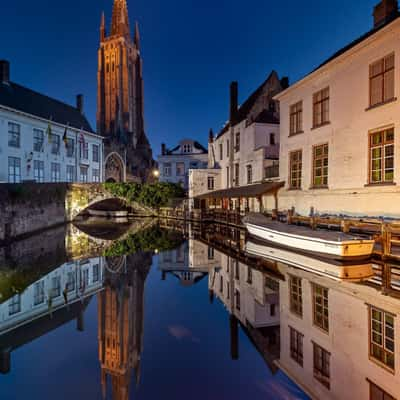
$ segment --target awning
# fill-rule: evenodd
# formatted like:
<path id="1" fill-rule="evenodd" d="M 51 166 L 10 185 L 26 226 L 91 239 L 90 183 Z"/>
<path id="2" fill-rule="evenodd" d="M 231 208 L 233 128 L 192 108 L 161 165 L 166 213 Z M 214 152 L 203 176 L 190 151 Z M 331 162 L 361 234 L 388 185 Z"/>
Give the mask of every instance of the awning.
<path id="1" fill-rule="evenodd" d="M 255 184 L 245 186 L 235 187 L 227 189 L 210 192 L 194 197 L 199 200 L 206 199 L 236 198 L 257 198 L 267 194 L 272 194 L 277 192 L 280 188 L 284 186 L 284 182 L 267 182 L 263 183 Z"/>

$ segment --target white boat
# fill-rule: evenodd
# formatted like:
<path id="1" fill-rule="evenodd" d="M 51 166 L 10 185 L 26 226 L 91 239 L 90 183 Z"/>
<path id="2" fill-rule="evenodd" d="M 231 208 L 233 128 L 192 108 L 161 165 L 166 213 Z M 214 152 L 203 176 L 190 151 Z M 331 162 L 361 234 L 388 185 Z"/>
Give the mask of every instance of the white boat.
<path id="1" fill-rule="evenodd" d="M 270 260 L 279 262 L 323 276 L 328 276 L 331 278 L 342 281 L 361 281 L 372 278 L 374 275 L 373 265 L 371 263 L 355 264 L 344 263 L 339 261 L 317 258 L 297 253 L 277 247 L 270 246 L 256 241 L 247 241 L 245 250 L 248 255 L 264 258 Z"/>
<path id="2" fill-rule="evenodd" d="M 376 241 L 339 232 L 324 230 L 313 230 L 309 228 L 281 223 L 271 220 L 260 214 L 253 213 L 245 217 L 243 221 L 250 235 L 275 244 L 281 246 L 326 257 L 342 260 L 355 260 L 370 258 Z"/>

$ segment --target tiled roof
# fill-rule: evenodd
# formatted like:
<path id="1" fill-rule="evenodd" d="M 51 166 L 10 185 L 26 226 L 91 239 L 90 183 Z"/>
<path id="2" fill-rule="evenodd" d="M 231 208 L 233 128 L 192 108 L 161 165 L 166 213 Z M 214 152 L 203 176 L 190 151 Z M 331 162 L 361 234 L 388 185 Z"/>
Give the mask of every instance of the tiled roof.
<path id="1" fill-rule="evenodd" d="M 264 109 L 255 119 L 254 122 L 259 123 L 279 124 L 280 122 L 279 118 L 277 118 L 274 112 L 269 110 Z"/>
<path id="2" fill-rule="evenodd" d="M 61 124 L 70 126 L 77 129 L 82 129 L 88 132 L 94 132 L 85 116 L 76 108 L 54 99 L 12 82 L 8 83 L 0 83 L 0 105 L 8 107 L 35 116 Z"/>

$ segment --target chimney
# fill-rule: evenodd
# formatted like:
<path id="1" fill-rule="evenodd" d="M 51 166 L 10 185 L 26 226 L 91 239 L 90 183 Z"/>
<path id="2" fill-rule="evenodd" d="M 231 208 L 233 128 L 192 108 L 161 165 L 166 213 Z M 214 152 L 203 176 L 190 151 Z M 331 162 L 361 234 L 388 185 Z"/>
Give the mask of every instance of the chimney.
<path id="1" fill-rule="evenodd" d="M 235 124 L 237 114 L 238 106 L 238 83 L 239 82 L 235 81 L 231 83 L 230 88 L 230 121 L 231 125 Z"/>
<path id="2" fill-rule="evenodd" d="M 79 111 L 82 115 L 83 113 L 83 105 L 84 99 L 83 101 L 83 96 L 82 94 L 78 94 L 76 97 L 76 107 Z"/>
<path id="3" fill-rule="evenodd" d="M 161 149 L 161 153 L 162 155 L 166 155 L 166 145 L 163 143 L 162 142 Z"/>
<path id="4" fill-rule="evenodd" d="M 377 28 L 389 22 L 395 18 L 398 14 L 398 0 L 383 0 L 375 6 L 373 14 L 374 20 L 374 28 Z"/>
<path id="5" fill-rule="evenodd" d="M 283 77 L 280 82 L 282 89 L 283 90 L 287 89 L 289 86 L 289 78 L 287 77 Z"/>
<path id="6" fill-rule="evenodd" d="M 214 139 L 214 134 L 212 129 L 210 129 L 209 134 L 209 143 L 213 143 Z"/>
<path id="7" fill-rule="evenodd" d="M 0 83 L 4 83 L 8 84 L 10 81 L 10 65 L 8 61 L 6 60 L 0 60 Z"/>

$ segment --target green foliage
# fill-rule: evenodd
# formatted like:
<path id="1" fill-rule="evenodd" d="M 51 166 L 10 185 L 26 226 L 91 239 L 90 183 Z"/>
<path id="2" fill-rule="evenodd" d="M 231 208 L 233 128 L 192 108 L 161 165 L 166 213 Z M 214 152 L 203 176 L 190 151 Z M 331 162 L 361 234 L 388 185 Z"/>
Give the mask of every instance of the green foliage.
<path id="1" fill-rule="evenodd" d="M 144 206 L 156 209 L 162 207 L 168 206 L 172 201 L 173 199 L 180 198 L 184 198 L 185 193 L 181 186 L 171 183 L 140 184 L 132 183 L 105 183 L 104 188 L 110 193 L 116 196 L 124 199 L 129 203 L 136 202 Z"/>
<path id="2" fill-rule="evenodd" d="M 112 246 L 106 250 L 103 255 L 106 257 L 114 257 L 132 254 L 142 251 L 147 252 L 172 250 L 180 245 L 183 241 L 182 235 L 168 231 L 157 226 L 158 227 L 152 227 L 128 237 L 121 241 L 114 242 Z"/>

